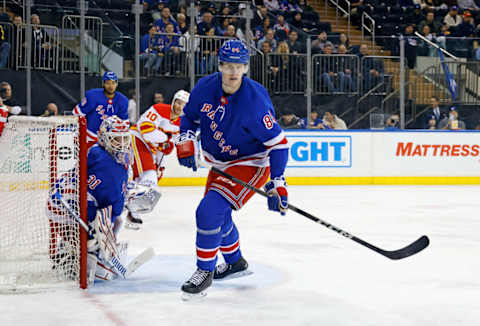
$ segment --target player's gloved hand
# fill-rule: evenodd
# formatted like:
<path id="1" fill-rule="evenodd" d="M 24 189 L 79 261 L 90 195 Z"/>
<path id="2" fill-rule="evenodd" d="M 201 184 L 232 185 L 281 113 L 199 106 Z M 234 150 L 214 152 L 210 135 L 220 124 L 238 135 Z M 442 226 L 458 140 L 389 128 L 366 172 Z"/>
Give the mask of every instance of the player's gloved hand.
<path id="1" fill-rule="evenodd" d="M 161 151 L 165 154 L 163 155 L 169 155 L 173 150 L 174 146 L 173 142 L 169 141 L 167 141 L 160 144 Z"/>
<path id="2" fill-rule="evenodd" d="M 177 157 L 179 161 L 179 164 L 193 169 L 193 171 L 197 171 L 197 166 L 195 158 L 195 148 L 196 136 L 191 130 L 186 133 L 182 133 L 179 137 L 176 144 L 177 153 Z"/>
<path id="3" fill-rule="evenodd" d="M 265 190 L 269 196 L 268 199 L 268 206 L 269 210 L 276 211 L 281 213 L 281 215 L 285 215 L 288 207 L 288 196 L 287 185 L 284 177 L 282 175 L 281 177 L 277 177 L 267 183 L 264 187 Z"/>

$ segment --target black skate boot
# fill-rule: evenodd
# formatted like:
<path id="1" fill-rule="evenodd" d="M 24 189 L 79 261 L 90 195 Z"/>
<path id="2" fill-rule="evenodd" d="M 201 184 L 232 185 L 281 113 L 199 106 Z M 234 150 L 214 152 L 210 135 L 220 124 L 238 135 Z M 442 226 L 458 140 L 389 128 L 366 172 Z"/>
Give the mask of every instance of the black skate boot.
<path id="1" fill-rule="evenodd" d="M 139 230 L 141 225 L 143 224 L 143 220 L 136 214 L 134 214 L 129 211 L 128 210 L 127 219 L 125 224 L 125 228 L 135 230 Z"/>
<path id="2" fill-rule="evenodd" d="M 235 278 L 252 274 L 252 272 L 248 271 L 248 264 L 246 260 L 242 257 L 234 263 L 230 264 L 224 263 L 217 266 L 213 278 L 216 280 L 225 280 Z"/>
<path id="3" fill-rule="evenodd" d="M 193 297 L 199 296 L 202 297 L 206 295 L 205 290 L 212 284 L 213 276 L 214 272 L 201 270 L 202 269 L 197 269 L 191 277 L 182 285 L 181 289 L 184 293 L 183 299 L 188 300 Z"/>

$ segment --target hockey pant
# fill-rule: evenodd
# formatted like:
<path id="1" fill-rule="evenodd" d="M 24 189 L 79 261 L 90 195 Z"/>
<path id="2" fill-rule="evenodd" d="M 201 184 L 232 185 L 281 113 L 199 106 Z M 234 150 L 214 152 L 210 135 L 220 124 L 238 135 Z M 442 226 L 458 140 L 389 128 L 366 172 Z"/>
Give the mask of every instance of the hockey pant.
<path id="1" fill-rule="evenodd" d="M 253 192 L 211 171 L 207 181 L 205 195 L 196 210 L 196 222 L 197 228 L 196 241 L 197 267 L 203 270 L 214 271 L 216 264 L 218 251 L 221 252 L 226 262 L 231 264 L 237 261 L 241 256 L 238 231 L 232 219 L 232 209 L 239 209 L 253 196 Z M 226 172 L 256 187 L 262 187 L 267 181 L 269 174 L 269 167 L 234 166 L 226 169 Z"/>
<path id="2" fill-rule="evenodd" d="M 157 184 L 163 176 L 163 171 L 165 167 L 164 153 L 160 151 L 153 153 L 149 146 L 144 143 L 140 138 L 134 135 L 131 135 L 132 139 L 132 148 L 134 156 L 134 161 L 132 166 L 133 176 L 133 180 L 138 182 L 147 181 Z"/>

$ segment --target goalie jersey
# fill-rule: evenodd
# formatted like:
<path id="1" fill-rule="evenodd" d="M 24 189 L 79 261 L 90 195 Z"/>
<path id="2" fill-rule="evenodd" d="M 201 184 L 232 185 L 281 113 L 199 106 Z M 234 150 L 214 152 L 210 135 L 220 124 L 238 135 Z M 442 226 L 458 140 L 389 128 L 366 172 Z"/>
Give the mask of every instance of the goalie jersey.
<path id="1" fill-rule="evenodd" d="M 125 196 L 127 191 L 128 171 L 124 165 L 117 163 L 109 153 L 105 149 L 95 144 L 88 152 L 88 177 L 87 181 L 88 193 L 88 221 L 94 221 L 96 214 L 96 210 L 112 205 L 112 224 L 115 220 L 121 213 L 124 207 Z"/>
<path id="2" fill-rule="evenodd" d="M 269 165 L 268 156 L 270 151 L 277 149 L 287 149 L 288 145 L 283 131 L 275 119 L 273 105 L 265 88 L 258 83 L 244 76 L 239 90 L 232 95 L 224 95 L 222 88 L 222 76 L 219 72 L 200 79 L 191 93 L 189 101 L 185 107 L 181 122 L 180 133 L 184 133 L 190 130 L 195 132 L 200 125 L 201 133 L 201 144 L 205 158 L 209 163 L 219 168 L 234 165 L 246 165 L 264 167 Z"/>
<path id="3" fill-rule="evenodd" d="M 97 142 L 97 132 L 105 116 L 111 116 L 115 115 L 124 120 L 128 120 L 128 99 L 122 94 L 117 91 L 112 99 L 108 98 L 104 93 L 103 88 L 95 88 L 97 89 L 92 89 L 86 92 L 85 96 L 78 105 L 75 106 L 73 113 L 80 116 L 86 116 L 87 124 L 87 142 Z"/>

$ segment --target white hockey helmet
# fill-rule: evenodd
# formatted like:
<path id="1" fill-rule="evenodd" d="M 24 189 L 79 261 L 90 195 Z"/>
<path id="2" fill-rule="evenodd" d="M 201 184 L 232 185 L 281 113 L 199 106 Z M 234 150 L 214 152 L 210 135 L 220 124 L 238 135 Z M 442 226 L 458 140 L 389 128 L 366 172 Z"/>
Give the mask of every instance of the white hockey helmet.
<path id="1" fill-rule="evenodd" d="M 119 164 L 129 164 L 130 159 L 129 159 L 131 147 L 131 140 L 129 130 L 130 124 L 128 120 L 123 120 L 115 115 L 114 116 L 110 116 L 103 120 L 97 133 L 98 135 L 98 141 L 99 145 L 105 148 L 114 158 Z"/>
<path id="2" fill-rule="evenodd" d="M 173 99 L 171 103 L 171 108 L 172 112 L 174 109 L 174 105 L 176 100 L 180 100 L 184 102 L 185 104 L 187 103 L 189 99 L 190 93 L 184 90 L 178 90 L 174 95 Z"/>

